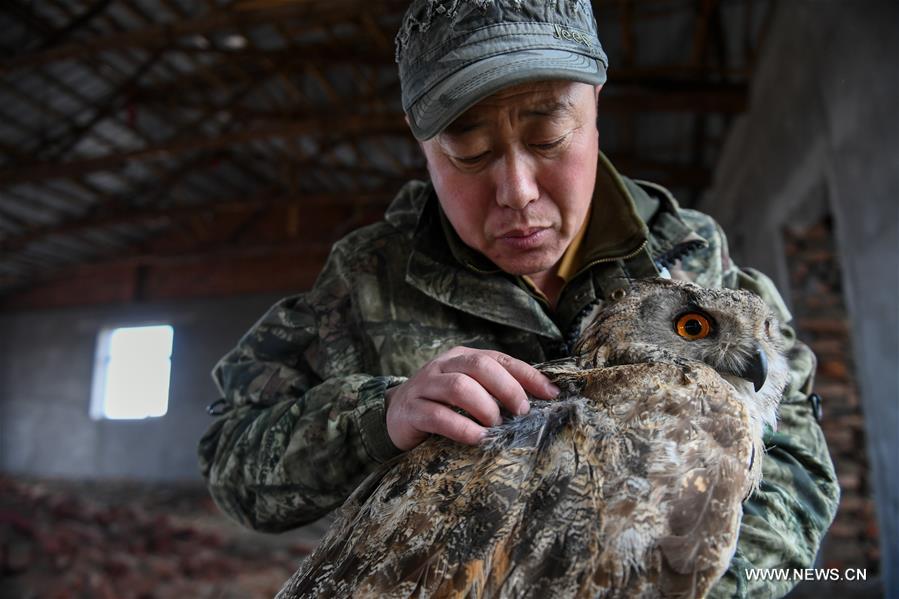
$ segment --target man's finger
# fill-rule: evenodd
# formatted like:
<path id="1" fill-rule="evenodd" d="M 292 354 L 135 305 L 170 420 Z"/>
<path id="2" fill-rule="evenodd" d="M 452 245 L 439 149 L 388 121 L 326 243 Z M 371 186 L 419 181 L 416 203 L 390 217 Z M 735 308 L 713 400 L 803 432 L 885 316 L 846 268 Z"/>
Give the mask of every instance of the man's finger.
<path id="1" fill-rule="evenodd" d="M 465 410 L 472 417 L 485 426 L 494 426 L 501 422 L 499 407 L 496 400 L 484 387 L 481 383 L 470 376 L 460 372 L 443 373 L 431 380 L 423 390 L 422 394 L 425 398 Z"/>
<path id="2" fill-rule="evenodd" d="M 454 411 L 445 405 L 435 402 L 429 402 L 432 406 L 421 414 L 420 430 L 430 433 L 440 435 L 461 443 L 469 445 L 478 445 L 487 434 L 487 430 L 472 420 Z"/>
<path id="3" fill-rule="evenodd" d="M 560 392 L 559 388 L 555 385 L 542 373 L 528 363 L 503 353 L 490 350 L 484 350 L 498 363 L 515 378 L 522 387 L 530 394 L 541 399 L 554 399 Z"/>
<path id="4" fill-rule="evenodd" d="M 526 414 L 529 408 L 526 394 L 520 382 L 502 365 L 490 354 L 482 350 L 478 350 L 450 358 L 441 365 L 441 370 L 448 375 L 452 373 L 463 373 L 478 383 L 491 396 L 513 414 Z"/>

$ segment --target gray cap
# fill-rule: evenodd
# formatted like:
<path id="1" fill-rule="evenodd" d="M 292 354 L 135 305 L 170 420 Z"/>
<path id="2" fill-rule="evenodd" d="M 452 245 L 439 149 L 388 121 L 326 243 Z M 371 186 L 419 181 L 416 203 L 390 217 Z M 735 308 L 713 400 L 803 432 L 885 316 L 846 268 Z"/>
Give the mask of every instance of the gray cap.
<path id="1" fill-rule="evenodd" d="M 399 65 L 403 108 L 409 119 L 413 134 L 421 141 L 433 137 L 474 104 L 508 86 L 529 81 L 562 79 L 599 85 L 605 83 L 608 61 L 598 38 L 595 18 L 589 0 L 412 0 L 396 38 L 396 59 Z"/>

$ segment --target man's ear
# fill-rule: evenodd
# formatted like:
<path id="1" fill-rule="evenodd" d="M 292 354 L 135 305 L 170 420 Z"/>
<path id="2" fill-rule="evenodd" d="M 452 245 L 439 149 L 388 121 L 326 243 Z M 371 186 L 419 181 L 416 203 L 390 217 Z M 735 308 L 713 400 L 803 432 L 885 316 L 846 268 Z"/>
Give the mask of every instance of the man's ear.
<path id="1" fill-rule="evenodd" d="M 598 101 L 598 98 L 603 85 L 601 84 L 599 85 L 594 86 L 594 92 L 595 100 Z"/>

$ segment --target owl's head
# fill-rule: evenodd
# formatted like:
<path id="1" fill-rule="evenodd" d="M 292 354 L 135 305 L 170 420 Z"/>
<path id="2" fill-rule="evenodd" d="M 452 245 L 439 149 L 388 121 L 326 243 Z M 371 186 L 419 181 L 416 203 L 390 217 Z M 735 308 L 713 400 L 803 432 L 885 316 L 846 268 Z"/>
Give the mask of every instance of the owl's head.
<path id="1" fill-rule="evenodd" d="M 648 362 L 703 363 L 714 369 L 733 386 L 753 409 L 754 416 L 774 427 L 776 410 L 789 375 L 788 367 L 783 351 L 785 344 L 778 320 L 761 298 L 749 292 L 723 289 L 706 289 L 693 284 L 663 279 L 647 279 L 635 282 L 619 300 L 606 302 L 584 332 L 574 351 L 583 367 L 607 366 Z"/>

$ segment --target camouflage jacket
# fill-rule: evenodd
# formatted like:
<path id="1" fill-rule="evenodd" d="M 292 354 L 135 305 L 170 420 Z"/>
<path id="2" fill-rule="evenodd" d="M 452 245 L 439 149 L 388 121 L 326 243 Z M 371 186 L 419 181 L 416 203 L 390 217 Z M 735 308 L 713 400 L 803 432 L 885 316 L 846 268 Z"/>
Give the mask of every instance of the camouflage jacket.
<path id="1" fill-rule="evenodd" d="M 398 452 L 385 432 L 384 393 L 441 352 L 458 345 L 499 350 L 532 363 L 565 356 L 584 325 L 584 314 L 634 277 L 655 276 L 660 271 L 710 287 L 745 288 L 762 296 L 787 323 L 791 317 L 770 279 L 754 270 L 737 268 L 729 259 L 725 237 L 717 224 L 705 214 L 680 208 L 662 187 L 621 177 L 601 155 L 584 265 L 564 286 L 556 309 L 551 311 L 521 278 L 505 274 L 483 256 L 464 245 L 441 213 L 431 184 L 412 181 L 399 192 L 382 221 L 355 231 L 337 243 L 312 290 L 283 300 L 271 308 L 218 364 L 212 374 L 222 393 L 225 410 L 199 443 L 200 465 L 214 499 L 223 511 L 248 527 L 269 531 L 285 530 L 314 520 L 339 506 L 368 473 Z M 839 493 L 827 447 L 808 401 L 816 358 L 785 324 L 793 377 L 781 405 L 778 431 L 768 433 L 762 487 L 746 502 L 737 551 L 728 572 L 715 588 L 714 596 L 778 596 L 786 593 L 793 583 L 749 581 L 747 568 L 806 568 L 812 564 L 821 538 L 833 518 Z"/>

